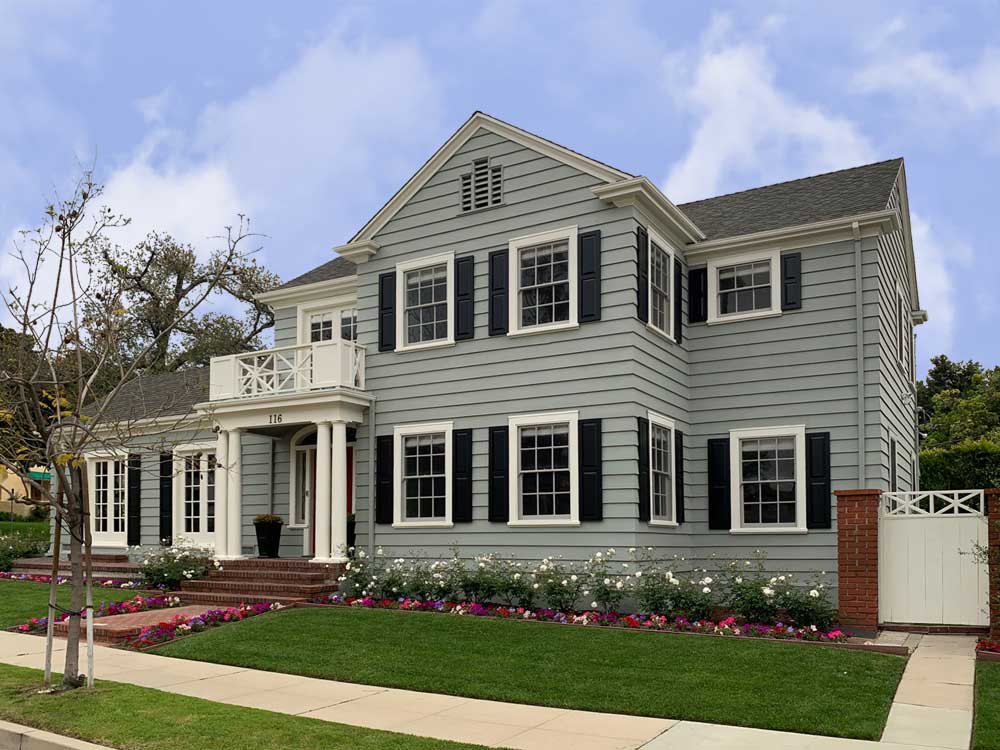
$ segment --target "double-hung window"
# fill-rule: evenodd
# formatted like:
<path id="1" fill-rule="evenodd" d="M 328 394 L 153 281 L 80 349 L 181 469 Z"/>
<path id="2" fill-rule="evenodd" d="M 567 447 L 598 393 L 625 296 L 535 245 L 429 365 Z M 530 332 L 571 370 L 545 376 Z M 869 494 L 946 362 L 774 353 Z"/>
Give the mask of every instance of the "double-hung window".
<path id="1" fill-rule="evenodd" d="M 575 525 L 579 523 L 578 500 L 578 413 L 574 411 L 509 417 L 510 505 L 510 525 Z"/>
<path id="2" fill-rule="evenodd" d="M 912 353 L 913 345 L 913 332 L 912 317 L 910 313 L 910 307 L 905 294 L 901 287 L 897 287 L 897 311 L 896 340 L 895 345 L 897 358 L 904 373 L 912 379 L 914 366 Z"/>
<path id="3" fill-rule="evenodd" d="M 448 253 L 408 261 L 397 265 L 397 308 L 402 311 L 402 324 L 397 326 L 397 350 L 417 349 L 454 344 L 454 254 Z"/>
<path id="4" fill-rule="evenodd" d="M 649 313 L 648 318 L 650 327 L 673 341 L 673 306 L 671 302 L 673 291 L 672 281 L 673 267 L 673 252 L 669 244 L 655 233 L 650 230 L 648 242 Z"/>
<path id="5" fill-rule="evenodd" d="M 759 254 L 732 256 L 721 259 L 710 259 L 708 266 L 708 323 L 715 323 L 781 314 L 780 273 L 780 255 L 777 251 Z"/>
<path id="6" fill-rule="evenodd" d="M 577 227 L 573 226 L 514 239 L 509 242 L 509 305 L 509 334 L 514 335 L 576 327 L 578 322 L 577 299 Z"/>
<path id="7" fill-rule="evenodd" d="M 394 431 L 394 453 L 396 457 L 394 470 L 395 516 L 394 525 L 419 527 L 452 526 L 452 422 L 397 426 Z"/>
<path id="8" fill-rule="evenodd" d="M 731 499 L 733 531 L 806 531 L 805 507 L 806 494 L 805 477 L 805 425 L 794 426 L 730 430 Z"/>
<path id="9" fill-rule="evenodd" d="M 674 444 L 674 421 L 649 411 L 648 417 L 649 425 L 650 511 L 650 523 L 657 525 L 674 525 L 676 521 L 675 488 L 673 456 Z"/>

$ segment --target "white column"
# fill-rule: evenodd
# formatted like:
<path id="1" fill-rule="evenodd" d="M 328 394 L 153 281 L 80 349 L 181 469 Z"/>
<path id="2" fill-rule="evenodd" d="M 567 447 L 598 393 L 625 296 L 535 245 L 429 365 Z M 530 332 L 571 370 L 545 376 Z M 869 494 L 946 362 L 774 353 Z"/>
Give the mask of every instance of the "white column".
<path id="1" fill-rule="evenodd" d="M 215 482 L 215 556 L 220 557 L 226 557 L 228 549 L 227 541 L 228 497 L 229 476 L 228 471 L 228 453 L 229 435 L 227 431 L 220 430 L 217 436 Z"/>
<path id="2" fill-rule="evenodd" d="M 242 429 L 229 430 L 228 460 L 229 470 L 227 501 L 227 531 L 226 558 L 231 559 L 242 558 L 242 445 L 241 441 Z"/>
<path id="3" fill-rule="evenodd" d="M 346 432 L 346 424 L 342 422 L 334 422 L 332 426 L 332 450 L 331 495 L 332 516 L 331 521 L 331 559 L 337 562 L 346 562 L 347 530 L 347 478 L 346 453 L 347 449 Z"/>
<path id="4" fill-rule="evenodd" d="M 331 536 L 331 422 L 320 422 L 317 426 L 316 474 L 315 521 L 316 526 L 315 537 L 314 562 L 330 562 Z"/>

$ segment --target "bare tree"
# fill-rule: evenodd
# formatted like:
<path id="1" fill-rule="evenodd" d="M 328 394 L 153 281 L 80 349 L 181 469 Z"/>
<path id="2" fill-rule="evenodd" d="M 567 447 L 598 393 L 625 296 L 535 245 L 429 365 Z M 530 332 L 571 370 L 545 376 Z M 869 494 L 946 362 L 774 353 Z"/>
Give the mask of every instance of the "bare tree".
<path id="1" fill-rule="evenodd" d="M 114 231 L 128 224 L 128 219 L 97 203 L 102 191 L 87 170 L 75 186 L 71 196 L 48 207 L 41 227 L 22 234 L 12 251 L 24 274 L 21 284 L 4 292 L 2 300 L 14 329 L 0 339 L 0 395 L 5 403 L 0 428 L 0 474 L 16 473 L 33 496 L 32 503 L 49 509 L 56 528 L 49 616 L 50 644 L 60 550 L 59 537 L 65 531 L 69 542 L 70 596 L 67 645 L 62 685 L 67 689 L 81 686 L 79 651 L 81 617 L 92 605 L 92 525 L 86 456 L 120 451 L 131 443 L 140 417 L 148 440 L 150 414 L 123 417 L 111 407 L 117 396 L 137 378 L 143 361 L 190 320 L 235 269 L 244 266 L 252 253 L 242 249 L 250 235 L 246 218 L 240 215 L 237 227 L 228 227 L 203 282 L 174 300 L 169 319 L 161 321 L 156 335 L 146 337 L 138 350 L 129 339 L 133 331 L 123 306 L 128 303 L 126 281 L 116 284 L 104 276 L 92 279 L 89 259 L 112 253 Z M 51 488 L 30 477 L 29 468 L 34 465 L 49 466 L 53 477 Z M 156 425 L 164 435 L 177 428 L 183 417 Z M 87 681 L 92 685 L 92 659 Z"/>

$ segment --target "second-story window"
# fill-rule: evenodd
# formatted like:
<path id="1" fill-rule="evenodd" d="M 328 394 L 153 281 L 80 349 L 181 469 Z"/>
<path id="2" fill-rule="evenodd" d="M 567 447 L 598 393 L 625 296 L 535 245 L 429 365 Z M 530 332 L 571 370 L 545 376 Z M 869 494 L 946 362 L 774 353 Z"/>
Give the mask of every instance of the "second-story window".
<path id="1" fill-rule="evenodd" d="M 334 313 L 331 311 L 324 311 L 311 314 L 309 320 L 309 334 L 311 343 L 329 341 L 333 339 L 334 324 Z"/>
<path id="2" fill-rule="evenodd" d="M 357 341 L 357 309 L 346 309 L 341 311 L 341 321 L 340 319 L 341 330 L 340 335 L 341 339 L 349 341 Z"/>
<path id="3" fill-rule="evenodd" d="M 780 268 L 780 253 L 774 252 L 710 260 L 708 268 L 709 295 L 708 312 L 708 323 L 715 323 L 781 314 L 781 299 L 780 288 L 777 282 Z"/>
<path id="4" fill-rule="evenodd" d="M 576 299 L 577 230 L 575 226 L 511 240 L 509 244 L 511 287 L 513 293 L 510 297 L 511 334 L 528 333 L 576 326 L 578 315 Z"/>
<path id="5" fill-rule="evenodd" d="M 397 306 L 402 312 L 401 324 L 397 326 L 397 350 L 417 349 L 454 343 L 454 291 L 453 287 L 454 255 L 450 253 L 422 258 L 397 264 Z"/>
<path id="6" fill-rule="evenodd" d="M 653 232 L 649 232 L 649 325 L 672 340 L 672 321 L 673 309 L 671 304 L 673 259 L 668 244 Z"/>

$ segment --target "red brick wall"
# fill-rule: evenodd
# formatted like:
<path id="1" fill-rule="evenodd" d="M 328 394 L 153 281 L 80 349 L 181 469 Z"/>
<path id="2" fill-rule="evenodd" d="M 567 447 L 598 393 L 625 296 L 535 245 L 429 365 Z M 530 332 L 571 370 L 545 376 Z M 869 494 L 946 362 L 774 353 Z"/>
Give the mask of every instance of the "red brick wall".
<path id="1" fill-rule="evenodd" d="M 1000 586 L 998 586 L 998 577 L 1000 577 L 1000 570 L 996 570 L 997 562 L 997 557 L 1000 552 L 1000 489 L 986 489 L 985 496 L 988 518 L 988 541 L 990 553 L 989 558 L 989 580 L 990 636 L 995 639 L 1000 638 L 1000 603 L 997 598 L 1000 594 Z"/>
<path id="2" fill-rule="evenodd" d="M 838 600 L 841 625 L 860 633 L 876 632 L 878 623 L 878 513 L 881 491 L 876 489 L 861 489 L 857 490 L 839 490 L 834 493 L 837 499 L 838 555 Z"/>

